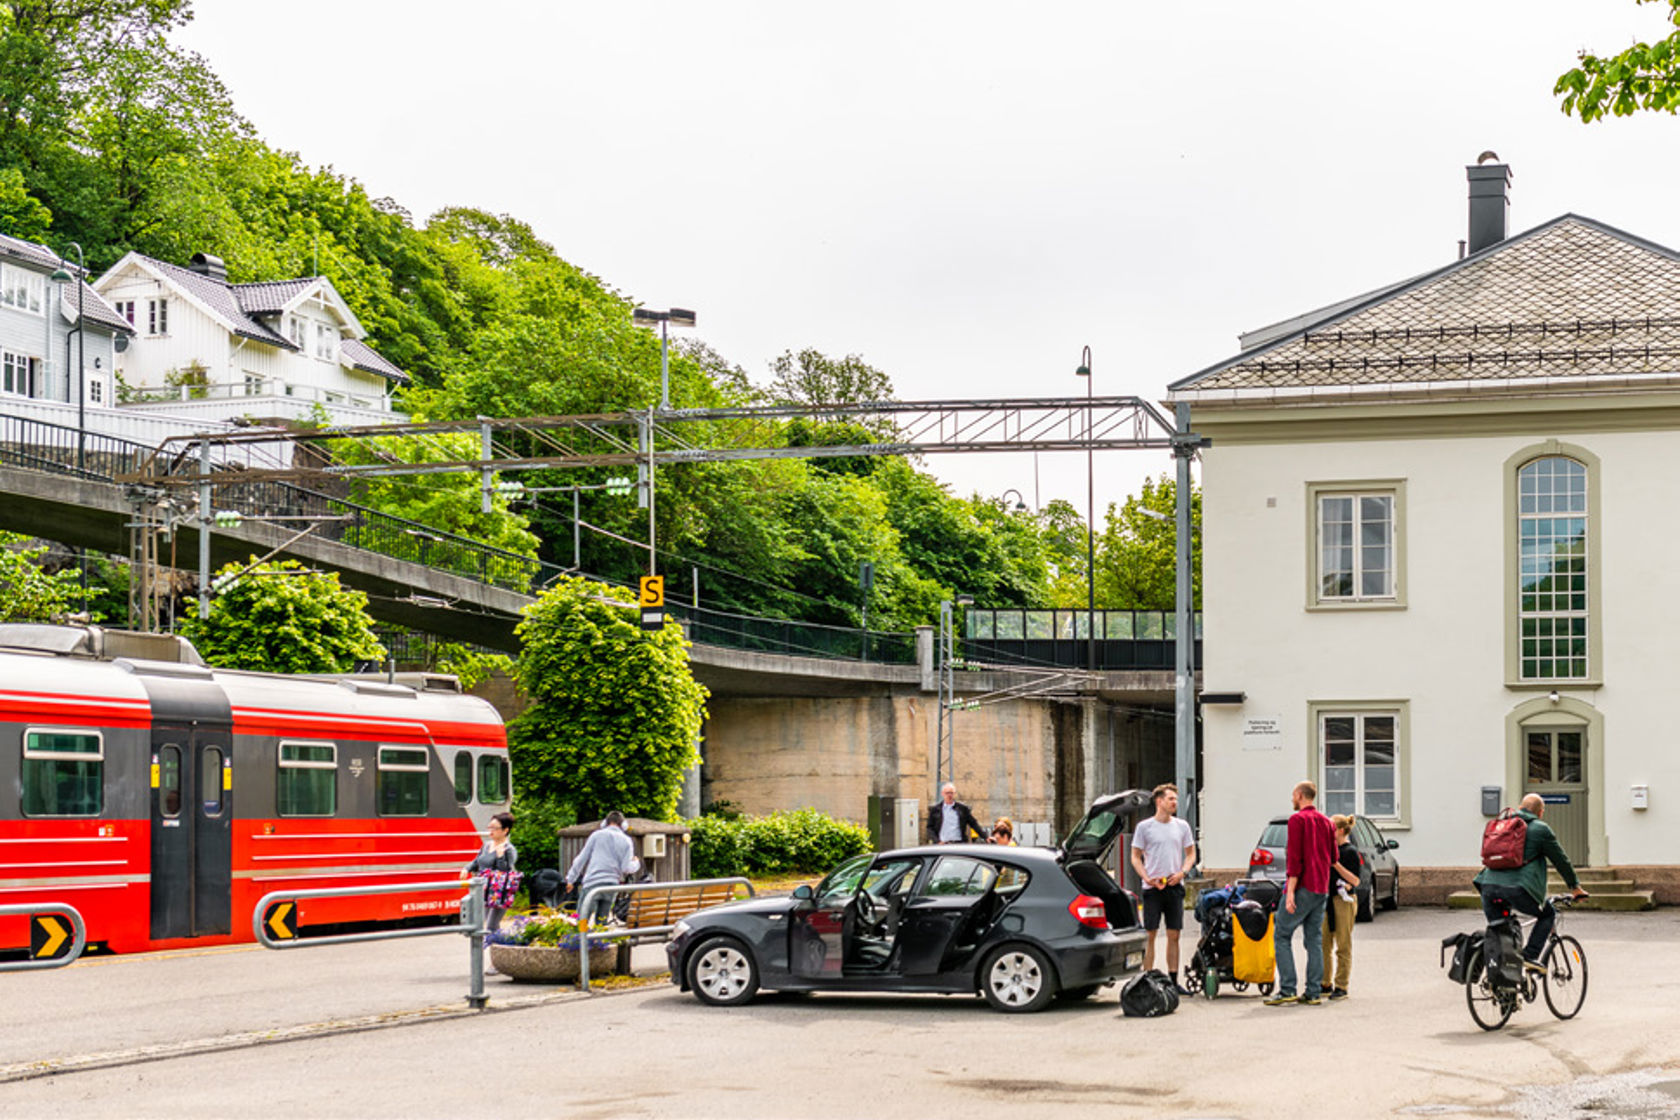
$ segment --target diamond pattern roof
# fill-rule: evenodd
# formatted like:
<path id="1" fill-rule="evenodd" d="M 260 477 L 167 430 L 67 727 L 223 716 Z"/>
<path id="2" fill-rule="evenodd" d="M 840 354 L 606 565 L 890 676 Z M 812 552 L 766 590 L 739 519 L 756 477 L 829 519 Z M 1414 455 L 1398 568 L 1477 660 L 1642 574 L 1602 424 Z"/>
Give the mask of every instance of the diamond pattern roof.
<path id="1" fill-rule="evenodd" d="M 1572 378 L 1583 379 L 1680 374 L 1680 254 L 1586 218 L 1568 214 L 1351 308 L 1342 307 L 1271 344 L 1216 365 L 1171 386 L 1190 399 L 1213 390 L 1305 390 L 1360 386 Z"/>

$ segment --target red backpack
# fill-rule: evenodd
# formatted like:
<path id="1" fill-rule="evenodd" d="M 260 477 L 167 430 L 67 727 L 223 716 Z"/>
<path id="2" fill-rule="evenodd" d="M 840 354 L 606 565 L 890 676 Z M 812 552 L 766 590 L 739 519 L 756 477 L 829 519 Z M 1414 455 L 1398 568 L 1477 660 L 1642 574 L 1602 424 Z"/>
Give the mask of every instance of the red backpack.
<path id="1" fill-rule="evenodd" d="M 1481 850 L 1482 863 L 1485 868 L 1497 870 L 1513 870 L 1521 868 L 1525 862 L 1525 851 L 1528 826 L 1527 821 L 1508 808 L 1501 811 L 1498 817 L 1488 822 L 1484 829 Z"/>

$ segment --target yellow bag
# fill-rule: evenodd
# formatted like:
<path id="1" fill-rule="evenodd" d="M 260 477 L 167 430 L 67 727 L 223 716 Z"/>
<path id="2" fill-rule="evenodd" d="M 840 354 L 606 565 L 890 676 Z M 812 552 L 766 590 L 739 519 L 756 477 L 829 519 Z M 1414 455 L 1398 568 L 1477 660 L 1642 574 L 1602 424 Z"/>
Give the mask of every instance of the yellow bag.
<path id="1" fill-rule="evenodd" d="M 1268 915 L 1265 933 L 1259 940 L 1252 940 L 1246 935 L 1241 923 L 1232 916 L 1233 956 L 1233 977 L 1235 981 L 1259 984 L 1270 983 L 1274 980 L 1275 968 L 1274 933 L 1275 915 Z"/>

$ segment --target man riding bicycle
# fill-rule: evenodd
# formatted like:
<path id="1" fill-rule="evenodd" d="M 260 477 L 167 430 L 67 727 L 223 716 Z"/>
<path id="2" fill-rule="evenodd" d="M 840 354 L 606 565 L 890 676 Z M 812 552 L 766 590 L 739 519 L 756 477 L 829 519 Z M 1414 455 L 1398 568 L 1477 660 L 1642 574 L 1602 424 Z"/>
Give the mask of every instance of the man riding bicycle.
<path id="1" fill-rule="evenodd" d="M 1522 799 L 1515 814 L 1527 821 L 1522 866 L 1504 870 L 1484 868 L 1473 881 L 1481 893 L 1484 914 L 1490 924 L 1503 919 L 1511 910 L 1536 917 L 1523 953 L 1525 969 L 1542 973 L 1540 961 L 1556 919 L 1556 910 L 1546 899 L 1547 861 L 1556 869 L 1577 900 L 1589 894 L 1580 885 L 1574 869 L 1551 827 L 1542 821 L 1546 804 L 1540 795 L 1530 793 Z"/>

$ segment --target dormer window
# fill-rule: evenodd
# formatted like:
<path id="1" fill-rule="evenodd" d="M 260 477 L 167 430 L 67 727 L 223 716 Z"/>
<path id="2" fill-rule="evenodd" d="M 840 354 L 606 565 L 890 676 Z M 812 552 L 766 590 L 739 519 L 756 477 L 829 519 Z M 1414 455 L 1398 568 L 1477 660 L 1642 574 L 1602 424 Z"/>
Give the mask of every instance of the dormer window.
<path id="1" fill-rule="evenodd" d="M 304 319 L 295 315 L 287 318 L 287 334 L 289 339 L 297 348 L 301 352 L 306 349 L 306 324 Z"/>
<path id="2" fill-rule="evenodd" d="M 315 357 L 325 360 L 333 360 L 336 356 L 336 351 L 338 340 L 337 332 L 332 328 L 324 324 L 316 323 Z"/>
<path id="3" fill-rule="evenodd" d="M 9 307 L 32 314 L 42 314 L 46 279 L 38 273 L 10 266 L 0 266 L 0 304 Z"/>

